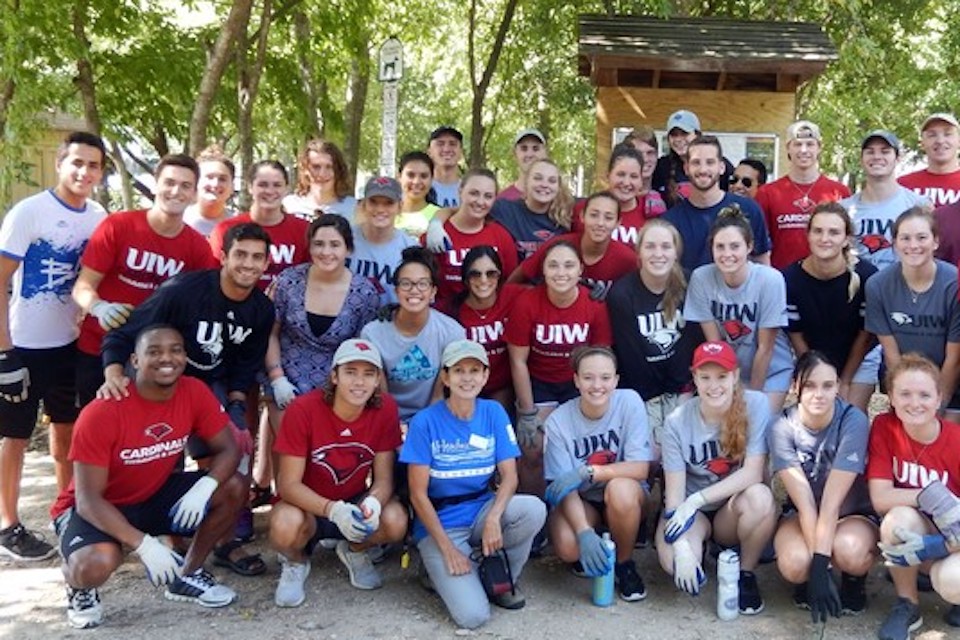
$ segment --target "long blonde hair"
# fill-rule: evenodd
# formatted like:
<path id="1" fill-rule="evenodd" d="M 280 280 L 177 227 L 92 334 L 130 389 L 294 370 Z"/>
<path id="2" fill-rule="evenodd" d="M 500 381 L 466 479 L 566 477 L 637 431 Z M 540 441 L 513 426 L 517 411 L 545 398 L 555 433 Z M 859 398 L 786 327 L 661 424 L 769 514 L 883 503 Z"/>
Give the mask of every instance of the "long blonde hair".
<path id="1" fill-rule="evenodd" d="M 847 245 L 842 250 L 842 254 L 845 260 L 850 278 L 848 286 L 848 302 L 852 302 L 861 285 L 860 277 L 855 268 L 859 259 L 850 242 L 855 235 L 853 223 L 846 208 L 838 202 L 825 202 L 816 206 L 808 219 L 807 230 L 809 235 L 815 217 L 819 214 L 832 214 L 837 216 L 842 220 L 848 241 Z"/>
<path id="2" fill-rule="evenodd" d="M 680 261 L 683 249 L 682 239 L 677 229 L 668 221 L 658 218 L 651 218 L 639 230 L 636 245 L 638 256 L 646 234 L 651 228 L 664 228 L 670 233 L 676 249 L 677 256 L 668 276 L 666 288 L 663 297 L 663 314 L 665 322 L 672 322 L 680 309 L 685 298 L 687 283 Z"/>
<path id="3" fill-rule="evenodd" d="M 558 191 L 553 201 L 548 208 L 546 213 L 550 220 L 558 226 L 568 230 L 571 228 L 572 218 L 572 212 L 574 201 L 570 192 L 563 179 L 562 173 L 556 163 L 549 159 L 539 159 L 532 163 L 526 175 L 524 183 L 524 191 L 527 192 L 527 186 L 535 166 L 539 164 L 546 164 L 555 168 L 558 175 Z"/>

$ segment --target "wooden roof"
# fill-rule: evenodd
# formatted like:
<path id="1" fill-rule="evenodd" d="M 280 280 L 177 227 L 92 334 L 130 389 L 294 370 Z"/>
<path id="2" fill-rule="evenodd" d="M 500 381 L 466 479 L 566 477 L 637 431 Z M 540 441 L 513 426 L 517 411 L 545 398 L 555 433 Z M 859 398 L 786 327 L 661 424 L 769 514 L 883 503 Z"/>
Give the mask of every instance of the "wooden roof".
<path id="1" fill-rule="evenodd" d="M 786 83 L 793 86 L 822 72 L 828 63 L 838 58 L 837 50 L 819 25 L 813 23 L 735 20 L 720 18 L 661 18 L 642 16 L 581 15 L 579 19 L 579 66 L 581 74 L 590 76 L 596 84 L 631 84 L 650 85 L 649 81 L 667 71 L 672 77 L 678 74 L 739 74 L 757 78 L 762 75 L 791 77 L 795 82 Z M 618 82 L 615 77 L 628 82 Z"/>

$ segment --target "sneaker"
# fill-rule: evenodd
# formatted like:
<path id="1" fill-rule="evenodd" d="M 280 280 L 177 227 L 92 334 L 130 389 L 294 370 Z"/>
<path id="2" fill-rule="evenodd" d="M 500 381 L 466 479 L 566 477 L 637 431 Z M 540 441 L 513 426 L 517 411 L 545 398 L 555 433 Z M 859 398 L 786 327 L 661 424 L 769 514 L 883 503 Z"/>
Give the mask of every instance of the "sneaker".
<path id="1" fill-rule="evenodd" d="M 350 550 L 348 542 L 344 540 L 337 543 L 336 551 L 337 555 L 348 571 L 350 583 L 357 589 L 370 590 L 381 588 L 383 584 L 382 578 L 379 572 L 374 566 L 365 550 L 356 552 Z"/>
<path id="2" fill-rule="evenodd" d="M 760 594 L 756 578 L 753 572 L 747 571 L 741 571 L 739 581 L 739 610 L 742 615 L 756 615 L 763 611 L 764 607 L 764 603 Z"/>
<path id="3" fill-rule="evenodd" d="M 275 604 L 279 607 L 296 607 L 301 605 L 305 599 L 304 584 L 312 568 L 309 559 L 305 562 L 293 562 L 279 554 L 281 572 L 275 594 Z"/>
<path id="4" fill-rule="evenodd" d="M 68 585 L 66 589 L 68 602 L 67 611 L 68 622 L 73 628 L 80 629 L 94 628 L 100 625 L 103 617 L 103 612 L 98 591 L 96 588 L 83 589 L 73 588 Z"/>
<path id="5" fill-rule="evenodd" d="M 629 602 L 639 601 L 644 599 L 647 595 L 644 583 L 642 579 L 637 572 L 635 564 L 631 559 L 630 561 L 616 564 L 615 569 L 615 575 L 616 581 L 619 586 L 619 595 L 622 600 Z"/>
<path id="6" fill-rule="evenodd" d="M 892 609 L 878 632 L 878 640 L 909 640 L 910 633 L 920 628 L 923 622 L 920 612 L 919 606 L 902 597 L 898 597 L 897 602 Z"/>
<path id="7" fill-rule="evenodd" d="M 860 615 L 865 611 L 867 598 L 866 593 L 866 576 L 854 576 L 846 573 L 842 573 L 840 590 L 841 612 L 844 615 Z"/>
<path id="8" fill-rule="evenodd" d="M 579 578 L 585 578 L 589 577 L 586 572 L 581 562 L 578 560 L 573 563 L 569 565 L 571 573 L 575 576 Z"/>
<path id="9" fill-rule="evenodd" d="M 792 598 L 795 606 L 799 609 L 809 611 L 810 607 L 807 594 L 807 581 L 794 586 Z"/>
<path id="10" fill-rule="evenodd" d="M 48 559 L 56 553 L 56 549 L 34 533 L 26 529 L 20 522 L 0 531 L 0 554 L 18 561 L 39 561 Z"/>
<path id="11" fill-rule="evenodd" d="M 953 605 L 945 614 L 944 619 L 947 624 L 954 627 L 960 627 L 960 605 Z"/>
<path id="12" fill-rule="evenodd" d="M 502 608 L 510 610 L 517 610 L 522 609 L 525 605 L 525 597 L 522 593 L 517 585 L 514 585 L 512 591 L 497 595 L 492 600 L 493 604 Z"/>
<path id="13" fill-rule="evenodd" d="M 213 575 L 206 571 L 202 567 L 189 574 L 179 577 L 166 587 L 165 596 L 168 600 L 187 602 L 193 602 L 205 607 L 212 608 L 227 606 L 237 598 L 237 594 L 230 588 L 217 582 Z"/>

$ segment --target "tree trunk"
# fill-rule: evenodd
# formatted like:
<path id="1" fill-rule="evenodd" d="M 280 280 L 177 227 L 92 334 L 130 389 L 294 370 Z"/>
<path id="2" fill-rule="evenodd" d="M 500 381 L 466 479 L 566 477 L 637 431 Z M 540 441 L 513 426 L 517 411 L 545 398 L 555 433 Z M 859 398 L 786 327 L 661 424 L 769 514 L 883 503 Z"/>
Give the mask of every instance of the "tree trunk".
<path id="1" fill-rule="evenodd" d="M 252 10 L 253 0 L 234 0 L 226 20 L 223 25 L 208 59 L 200 84 L 197 98 L 191 118 L 186 153 L 196 153 L 205 146 L 207 129 L 217 91 L 239 34 L 246 31 Z"/>
<path id="2" fill-rule="evenodd" d="M 368 92 L 371 68 L 369 54 L 362 50 L 355 53 L 351 66 L 349 81 L 349 93 L 344 113 L 345 132 L 343 149 L 351 184 L 355 183 L 358 167 L 360 151 L 361 127 Z"/>
<path id="3" fill-rule="evenodd" d="M 15 94 L 16 84 L 15 80 L 11 77 L 4 82 L 2 90 L 0 90 L 0 132 L 4 132 L 6 129 L 7 114 L 9 110 L 9 106 L 12 102 Z"/>
<path id="4" fill-rule="evenodd" d="M 131 180 L 131 176 L 125 165 L 123 154 L 119 144 L 115 141 L 111 141 L 109 148 L 111 158 L 116 169 L 119 174 L 121 186 L 121 196 L 122 206 L 124 210 L 130 210 L 135 208 L 134 194 Z"/>
<path id="5" fill-rule="evenodd" d="M 318 84 L 315 71 L 307 49 L 312 38 L 309 20 L 302 8 L 298 8 L 294 13 L 293 22 L 299 72 L 306 94 L 306 102 L 304 108 L 311 124 L 309 129 L 305 133 L 307 139 L 321 137 L 324 125 L 323 120 L 323 115 L 320 108 L 320 88 Z"/>
<path id="6" fill-rule="evenodd" d="M 247 61 L 249 43 L 244 30 L 238 34 L 237 43 L 238 95 L 238 132 L 240 144 L 240 175 L 246 175 L 253 163 L 254 147 L 253 118 L 254 107 L 265 62 L 271 17 L 272 0 L 264 0 L 257 36 L 256 51 L 252 64 Z M 248 190 L 244 187 L 241 192 L 239 205 L 241 209 L 247 209 L 250 203 Z"/>
<path id="7" fill-rule="evenodd" d="M 482 166 L 485 162 L 484 144 L 483 107 L 487 92 L 501 55 L 505 39 L 516 10 L 518 0 L 507 0 L 493 44 L 480 78 L 476 76 L 475 44 L 476 34 L 476 0 L 471 0 L 469 13 L 468 36 L 468 50 L 470 77 L 473 96 L 471 111 L 471 129 L 469 159 L 469 166 L 474 167 Z"/>

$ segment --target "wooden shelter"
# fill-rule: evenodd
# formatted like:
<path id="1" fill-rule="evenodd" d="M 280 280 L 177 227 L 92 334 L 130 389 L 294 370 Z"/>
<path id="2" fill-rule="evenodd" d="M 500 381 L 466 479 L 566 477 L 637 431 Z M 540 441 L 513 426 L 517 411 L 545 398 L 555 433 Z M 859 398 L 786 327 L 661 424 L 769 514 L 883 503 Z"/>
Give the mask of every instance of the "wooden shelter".
<path id="1" fill-rule="evenodd" d="M 16 181 L 12 184 L 11 201 L 0 213 L 5 214 L 7 208 L 20 200 L 57 184 L 56 153 L 65 136 L 72 131 L 87 130 L 83 120 L 63 113 L 54 113 L 44 117 L 45 126 L 40 129 L 34 139 L 24 150 L 22 160 L 29 168 L 29 173 L 25 180 Z"/>
<path id="2" fill-rule="evenodd" d="M 768 148 L 785 160 L 784 145 L 778 143 L 796 114 L 796 92 L 803 83 L 821 73 L 839 54 L 819 25 L 810 23 L 736 20 L 712 18 L 659 18 L 644 16 L 581 15 L 579 19 L 579 72 L 596 86 L 597 112 L 597 172 L 604 173 L 617 130 L 646 125 L 662 132 L 670 113 L 683 108 L 698 114 L 704 132 L 725 134 L 722 139 L 746 141 L 742 150 L 750 151 L 749 140 L 754 139 L 756 149 Z M 728 154 L 732 161 L 744 154 Z M 769 140 L 767 147 L 756 142 Z"/>

